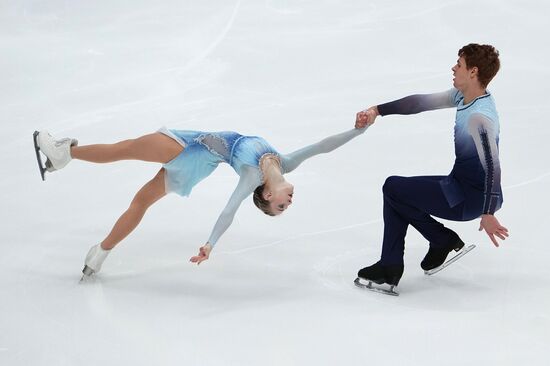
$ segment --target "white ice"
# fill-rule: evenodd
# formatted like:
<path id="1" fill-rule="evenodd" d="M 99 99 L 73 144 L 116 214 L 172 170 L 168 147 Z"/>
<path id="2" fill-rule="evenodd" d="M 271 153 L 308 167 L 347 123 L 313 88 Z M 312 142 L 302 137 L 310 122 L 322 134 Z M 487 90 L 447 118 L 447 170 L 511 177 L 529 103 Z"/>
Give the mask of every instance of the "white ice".
<path id="1" fill-rule="evenodd" d="M 0 1 L 0 160 L 0 365 L 548 365 L 547 347 L 550 343 L 550 250 L 546 232 L 549 220 L 550 144 L 548 118 L 548 3 L 541 1 L 330 0 L 122 1 Z M 282 152 L 287 152 L 353 126 L 356 111 L 410 94 L 443 91 L 450 87 L 457 49 L 470 42 L 492 43 L 501 51 L 502 69 L 490 86 L 500 113 L 504 206 L 497 216 L 512 236 L 496 249 L 478 228 L 479 221 L 446 224 L 478 248 L 433 278 L 425 276 L 418 265 L 429 246 L 412 227 L 407 236 L 405 272 L 397 298 L 360 290 L 352 284 L 358 269 L 378 260 L 383 227 L 381 186 L 388 175 L 448 174 L 453 162 L 453 110 L 380 118 L 368 132 L 332 154 L 313 158 L 287 177 L 297 187 L 293 207 L 280 218 L 265 217 L 247 200 L 208 261 L 197 267 L 187 261 L 207 239 L 238 178 L 228 166 L 222 166 L 195 189 L 188 200 L 171 194 L 152 207 L 137 230 L 112 252 L 94 283 L 78 284 L 87 248 L 101 241 L 138 189 L 159 170 L 159 165 L 132 161 L 98 166 L 78 161 L 40 181 L 31 138 L 33 130 L 48 129 L 53 135 L 79 138 L 80 144 L 117 141 L 149 133 L 164 125 L 174 129 L 229 130 L 263 136 Z"/>

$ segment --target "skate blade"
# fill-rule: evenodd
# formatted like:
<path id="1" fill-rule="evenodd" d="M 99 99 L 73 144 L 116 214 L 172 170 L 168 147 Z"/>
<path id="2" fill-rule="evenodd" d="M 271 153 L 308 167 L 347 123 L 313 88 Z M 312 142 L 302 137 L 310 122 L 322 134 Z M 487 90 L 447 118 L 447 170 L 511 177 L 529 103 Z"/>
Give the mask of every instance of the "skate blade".
<path id="1" fill-rule="evenodd" d="M 456 261 L 475 248 L 476 246 L 472 244 L 466 247 L 466 246 L 461 249 L 454 257 L 448 260 L 440 266 L 430 270 L 424 271 L 425 275 L 432 275 L 442 270 Z"/>
<path id="2" fill-rule="evenodd" d="M 45 180 L 45 173 L 47 170 L 42 161 L 42 159 L 40 153 L 40 149 L 37 142 L 37 138 L 40 132 L 36 131 L 33 134 L 33 139 L 35 151 L 41 177 L 44 182 Z"/>
<path id="3" fill-rule="evenodd" d="M 94 270 L 89 267 L 86 265 L 85 265 L 82 271 L 83 274 L 79 282 L 80 283 L 87 282 L 93 279 L 94 277 L 93 275 L 95 274 Z"/>
<path id="4" fill-rule="evenodd" d="M 95 283 L 96 281 L 96 277 L 94 274 L 90 275 L 83 274 L 79 281 L 79 284 L 90 283 Z"/>
<path id="5" fill-rule="evenodd" d="M 400 296 L 398 295 L 400 294 L 393 289 L 397 286 L 392 285 L 391 284 L 389 289 L 379 288 L 381 287 L 375 287 L 372 285 L 373 281 L 370 281 L 366 280 L 370 283 L 366 284 L 362 283 L 360 278 L 358 277 L 357 277 L 354 282 L 355 285 L 360 288 L 392 296 Z"/>

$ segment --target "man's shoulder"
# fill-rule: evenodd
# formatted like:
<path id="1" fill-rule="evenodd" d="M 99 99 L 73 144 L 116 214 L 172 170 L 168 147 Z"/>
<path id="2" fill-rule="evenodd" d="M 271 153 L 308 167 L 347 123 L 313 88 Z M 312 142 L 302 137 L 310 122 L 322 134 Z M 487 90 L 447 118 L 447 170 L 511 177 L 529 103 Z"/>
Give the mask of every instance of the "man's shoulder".
<path id="1" fill-rule="evenodd" d="M 481 111 L 487 111 L 492 113 L 496 113 L 496 105 L 493 97 L 491 93 L 487 91 L 487 94 L 483 97 L 479 99 L 478 108 Z"/>
<path id="2" fill-rule="evenodd" d="M 470 117 L 471 119 L 475 115 L 481 115 L 498 124 L 499 117 L 498 119 L 498 114 L 495 103 L 493 99 L 489 93 L 486 97 L 478 99 L 469 111 Z"/>

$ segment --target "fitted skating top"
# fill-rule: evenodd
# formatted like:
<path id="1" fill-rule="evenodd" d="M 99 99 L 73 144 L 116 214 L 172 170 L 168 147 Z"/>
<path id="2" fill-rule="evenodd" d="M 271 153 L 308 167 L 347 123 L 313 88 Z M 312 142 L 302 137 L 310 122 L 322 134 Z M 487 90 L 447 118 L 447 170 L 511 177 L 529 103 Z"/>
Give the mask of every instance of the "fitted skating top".
<path id="1" fill-rule="evenodd" d="M 383 104 L 377 106 L 380 115 L 399 114 L 412 114 L 430 110 L 457 107 L 454 130 L 455 161 L 451 173 L 440 183 L 449 205 L 453 207 L 462 202 L 468 197 L 483 197 L 483 214 L 492 214 L 501 207 L 503 201 L 501 185 L 501 172 L 498 152 L 499 138 L 499 120 L 494 100 L 489 92 L 476 98 L 467 104 L 464 104 L 464 96 L 456 87 L 447 91 L 439 93 L 419 95 L 413 95 L 391 102 Z"/>
<path id="2" fill-rule="evenodd" d="M 318 142 L 288 154 L 281 154 L 264 139 L 257 136 L 244 136 L 232 131 L 212 132 L 174 130 L 161 129 L 159 131 L 173 138 L 184 146 L 184 150 L 175 158 L 164 165 L 166 173 L 165 178 L 167 192 L 174 192 L 184 196 L 188 196 L 194 186 L 213 172 L 220 163 L 228 163 L 240 177 L 239 181 L 228 202 L 216 221 L 208 241 L 214 247 L 218 240 L 231 224 L 240 205 L 256 188 L 264 183 L 263 178 L 259 165 L 262 157 L 271 154 L 277 156 L 281 163 L 281 169 L 283 174 L 293 171 L 305 160 L 316 155 L 329 152 L 341 146 L 357 136 L 365 132 L 366 128 L 361 129 L 354 129 L 328 137 Z"/>

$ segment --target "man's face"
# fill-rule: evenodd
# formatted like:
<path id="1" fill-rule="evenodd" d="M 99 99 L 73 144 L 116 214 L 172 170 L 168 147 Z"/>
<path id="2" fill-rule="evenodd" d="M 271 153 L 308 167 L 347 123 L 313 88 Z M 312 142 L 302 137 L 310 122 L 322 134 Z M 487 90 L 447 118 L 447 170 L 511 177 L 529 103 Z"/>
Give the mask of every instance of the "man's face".
<path id="1" fill-rule="evenodd" d="M 468 87 L 477 83 L 478 83 L 477 74 L 479 69 L 475 66 L 467 70 L 466 62 L 464 57 L 460 57 L 457 61 L 456 65 L 452 67 L 453 75 L 453 83 L 454 87 L 463 92 L 468 89 Z"/>
<path id="2" fill-rule="evenodd" d="M 464 89 L 468 82 L 470 73 L 466 67 L 466 63 L 463 57 L 460 57 L 457 62 L 452 68 L 454 78 L 453 79 L 453 83 L 454 87 L 460 90 Z"/>

